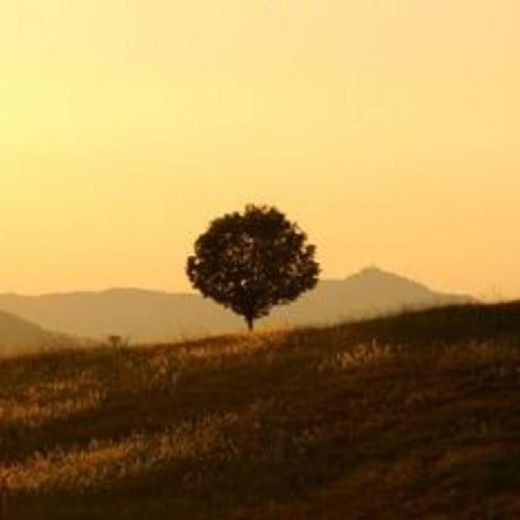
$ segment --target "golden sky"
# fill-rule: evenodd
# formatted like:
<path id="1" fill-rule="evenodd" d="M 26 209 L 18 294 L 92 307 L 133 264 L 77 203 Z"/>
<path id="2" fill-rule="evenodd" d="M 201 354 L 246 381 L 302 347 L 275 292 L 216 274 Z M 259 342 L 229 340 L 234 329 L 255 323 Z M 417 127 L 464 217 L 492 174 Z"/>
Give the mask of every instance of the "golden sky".
<path id="1" fill-rule="evenodd" d="M 519 0 L 189 0 L 19 0 L 0 3 L 0 290 L 30 293 L 127 286 L 180 290 L 188 289 L 183 267 L 193 242 L 210 218 L 252 202 L 276 204 L 304 227 L 318 247 L 325 277 L 342 277 L 373 262 L 442 289 L 470 292 L 481 297 L 520 297 L 520 61 Z"/>

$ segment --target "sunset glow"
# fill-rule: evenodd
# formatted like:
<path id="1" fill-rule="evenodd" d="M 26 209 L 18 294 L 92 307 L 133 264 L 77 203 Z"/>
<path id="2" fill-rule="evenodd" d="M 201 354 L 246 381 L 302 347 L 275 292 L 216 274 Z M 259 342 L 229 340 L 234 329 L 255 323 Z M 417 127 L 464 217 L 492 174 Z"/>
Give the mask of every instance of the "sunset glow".
<path id="1" fill-rule="evenodd" d="M 190 288 L 183 269 L 194 240 L 212 218 L 250 202 L 275 204 L 300 223 L 317 246 L 325 277 L 343 277 L 364 266 L 374 263 L 446 290 L 468 292 L 483 298 L 520 297 L 520 242 L 517 227 L 520 217 L 520 69 L 518 65 L 520 3 L 515 0 L 472 0 L 424 2 L 413 0 L 200 0 L 188 2 L 159 0 L 91 0 L 87 2 L 26 0 L 0 4 L 0 219 L 1 247 L 0 290 L 33 293 L 134 286 L 183 291 Z"/>

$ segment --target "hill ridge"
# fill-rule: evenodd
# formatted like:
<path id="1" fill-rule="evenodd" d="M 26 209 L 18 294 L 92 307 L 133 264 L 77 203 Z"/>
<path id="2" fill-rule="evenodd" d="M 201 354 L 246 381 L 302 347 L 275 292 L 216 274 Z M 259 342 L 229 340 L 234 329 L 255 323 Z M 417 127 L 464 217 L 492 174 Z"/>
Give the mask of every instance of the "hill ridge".
<path id="1" fill-rule="evenodd" d="M 0 311 L 0 355 L 4 356 L 29 352 L 44 348 L 50 348 L 57 347 L 66 343 L 64 335 L 46 330 L 42 327 L 28 320 L 19 317 L 12 313 L 4 311 Z"/>
<path id="2" fill-rule="evenodd" d="M 30 296 L 0 294 L 0 309 L 4 309 L 52 330 L 61 330 L 69 334 L 98 339 L 113 334 L 128 336 L 135 341 L 163 341 L 181 337 L 202 336 L 242 330 L 242 321 L 230 312 L 195 293 L 186 292 L 174 293 L 146 289 L 117 287 L 99 291 L 86 291 Z M 260 326 L 269 327 L 335 323 L 341 320 L 367 317 L 381 313 L 394 312 L 405 307 L 428 306 L 472 301 L 470 297 L 433 291 L 424 285 L 404 277 L 374 267 L 363 270 L 342 280 L 322 280 L 314 291 L 304 295 L 292 305 L 274 309 L 271 317 L 260 322 Z"/>

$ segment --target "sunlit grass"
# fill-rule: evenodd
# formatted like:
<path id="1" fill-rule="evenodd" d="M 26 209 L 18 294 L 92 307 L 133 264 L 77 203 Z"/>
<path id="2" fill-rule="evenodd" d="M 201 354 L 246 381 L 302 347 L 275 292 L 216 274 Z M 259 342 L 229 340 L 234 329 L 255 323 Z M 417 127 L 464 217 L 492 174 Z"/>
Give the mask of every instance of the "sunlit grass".
<path id="1" fill-rule="evenodd" d="M 13 518 L 190 518 L 435 518 L 484 518 L 493 513 L 499 518 L 517 518 L 520 462 L 520 325 L 505 324 L 508 335 L 467 327 L 462 318 L 457 332 L 450 316 L 430 315 L 436 334 L 425 333 L 421 342 L 414 320 L 425 323 L 427 313 L 420 314 L 322 329 L 284 330 L 254 335 L 235 335 L 173 345 L 52 353 L 0 361 L 0 495 L 6 515 Z M 443 340 L 439 323 L 446 323 L 451 340 Z M 399 334 L 398 323 L 407 323 Z"/>

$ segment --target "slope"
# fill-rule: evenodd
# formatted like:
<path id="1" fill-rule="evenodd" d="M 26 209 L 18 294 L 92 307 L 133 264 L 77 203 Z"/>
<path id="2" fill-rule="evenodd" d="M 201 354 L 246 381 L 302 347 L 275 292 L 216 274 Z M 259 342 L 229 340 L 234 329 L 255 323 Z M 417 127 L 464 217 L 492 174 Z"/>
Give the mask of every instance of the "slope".
<path id="1" fill-rule="evenodd" d="M 34 324 L 8 313 L 0 311 L 0 355 L 9 355 L 58 347 L 66 344 L 66 338 L 61 335 L 49 332 Z"/>
<path id="2" fill-rule="evenodd" d="M 0 473 L 3 479 L 4 514 L 14 519 L 202 518 L 311 519 L 428 518 L 459 519 L 491 518 L 516 519 L 520 514 L 520 303 L 498 306 L 466 306 L 431 310 L 328 328 L 243 336 L 231 336 L 151 348 L 59 353 L 1 362 Z"/>

